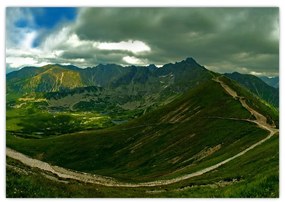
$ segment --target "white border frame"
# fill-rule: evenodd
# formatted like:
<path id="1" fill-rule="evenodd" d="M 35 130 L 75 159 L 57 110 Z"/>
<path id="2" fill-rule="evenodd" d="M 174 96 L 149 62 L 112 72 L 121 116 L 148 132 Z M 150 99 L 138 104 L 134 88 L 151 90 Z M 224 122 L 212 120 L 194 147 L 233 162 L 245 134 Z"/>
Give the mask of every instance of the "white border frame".
<path id="1" fill-rule="evenodd" d="M 6 199 L 6 183 L 5 160 L 5 149 L 6 145 L 5 130 L 6 126 L 5 123 L 6 119 L 5 108 L 5 97 L 6 82 L 5 77 L 6 72 L 5 63 L 5 8 L 9 6 L 16 7 L 24 6 L 27 7 L 51 7 L 55 6 L 74 7 L 131 7 L 279 7 L 280 21 L 280 44 L 279 48 L 280 50 L 279 55 L 280 61 L 279 65 L 280 87 L 280 146 L 279 144 L 280 152 L 280 168 L 279 166 L 280 173 L 279 177 L 280 181 L 279 193 L 280 198 L 274 201 L 285 201 L 285 195 L 282 191 L 282 187 L 284 190 L 284 162 L 285 154 L 284 145 L 283 128 L 285 125 L 283 116 L 284 114 L 284 108 L 282 103 L 285 103 L 284 90 L 285 81 L 283 81 L 284 71 L 282 67 L 284 64 L 284 60 L 282 60 L 282 55 L 284 48 L 284 42 L 282 35 L 284 32 L 284 28 L 282 25 L 285 15 L 284 1 L 278 0 L 238 0 L 240 1 L 232 0 L 199 0 L 195 1 L 187 0 L 145 0 L 136 2 L 133 0 L 107 0 L 94 2 L 94 0 L 67 0 L 69 1 L 61 0 L 55 0 L 43 1 L 31 0 L 27 1 L 19 0 L 12 0 L 8 1 L 2 0 L 0 3 L 0 27 L 2 31 L 0 37 L 1 37 L 0 62 L 1 65 L 0 70 L 0 83 L 1 87 L 0 90 L 1 94 L 0 99 L 0 112 L 1 116 L 0 127 L 1 135 L 0 148 L 0 164 L 1 168 L 0 175 L 0 200 L 3 201 L 9 200 L 10 201 L 15 201 L 19 199 Z M 201 201 L 216 200 L 214 199 L 151 199 L 154 200 L 182 200 Z M 234 200 L 251 201 L 252 199 L 217 199 L 225 201 Z M 98 200 L 112 200 L 110 201 L 119 200 L 135 200 L 133 199 L 95 199 Z M 47 199 L 24 199 L 22 200 L 33 200 L 42 201 Z M 81 201 L 86 199 L 70 199 L 74 201 Z M 138 201 L 151 200 L 149 199 L 134 199 Z M 254 199 L 252 200 L 269 200 L 271 199 Z M 48 199 L 48 202 L 49 201 L 57 199 Z"/>

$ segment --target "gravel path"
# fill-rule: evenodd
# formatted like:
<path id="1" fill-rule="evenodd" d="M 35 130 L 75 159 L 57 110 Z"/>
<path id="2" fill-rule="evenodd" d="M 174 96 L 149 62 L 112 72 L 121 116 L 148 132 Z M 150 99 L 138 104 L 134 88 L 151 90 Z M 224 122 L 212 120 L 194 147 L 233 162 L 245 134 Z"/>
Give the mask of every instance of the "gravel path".
<path id="1" fill-rule="evenodd" d="M 257 120 L 246 120 L 257 124 L 261 128 L 265 130 L 269 131 L 269 135 L 265 138 L 252 145 L 246 149 L 231 157 L 223 161 L 211 166 L 192 173 L 171 179 L 151 181 L 152 182 L 134 183 L 127 183 L 118 181 L 114 178 L 106 177 L 98 175 L 93 175 L 89 173 L 86 173 L 69 170 L 61 167 L 51 165 L 47 163 L 27 156 L 23 154 L 9 148 L 6 148 L 6 155 L 11 158 L 18 160 L 24 164 L 31 167 L 37 168 L 44 171 L 47 171 L 56 175 L 61 178 L 77 180 L 77 181 L 102 185 L 104 186 L 117 187 L 152 187 L 171 184 L 174 183 L 191 178 L 202 175 L 206 173 L 216 169 L 221 166 L 243 155 L 249 151 L 260 145 L 269 139 L 280 130 L 268 124 L 266 120 L 266 117 L 261 114 L 248 106 L 244 98 L 237 95 L 237 93 L 218 78 L 215 78 L 214 81 L 220 83 L 227 93 L 233 97 L 234 99 L 238 99 L 241 103 L 243 107 L 247 109 Z"/>

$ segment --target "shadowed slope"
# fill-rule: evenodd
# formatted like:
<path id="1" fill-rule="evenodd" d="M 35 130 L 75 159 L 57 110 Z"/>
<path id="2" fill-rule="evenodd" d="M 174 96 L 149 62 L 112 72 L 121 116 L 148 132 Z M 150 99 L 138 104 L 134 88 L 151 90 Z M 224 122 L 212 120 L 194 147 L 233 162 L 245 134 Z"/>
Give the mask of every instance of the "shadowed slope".
<path id="1" fill-rule="evenodd" d="M 270 86 L 261 79 L 255 76 L 247 74 L 242 74 L 235 72 L 230 74 L 226 73 L 225 76 L 236 81 L 247 88 L 253 93 L 267 102 L 277 108 L 279 107 L 279 90 L 271 86 Z"/>
<path id="2" fill-rule="evenodd" d="M 186 173 L 193 172 L 222 161 L 236 154 L 265 137 L 267 132 L 259 128 L 255 124 L 242 120 L 255 118 L 243 107 L 239 101 L 234 99 L 216 81 L 208 80 L 200 84 L 171 103 L 139 118 L 127 124 L 99 131 L 84 132 L 40 140 L 23 139 L 12 136 L 7 136 L 7 146 L 29 155 L 57 165 L 76 170 L 115 177 L 124 181 L 148 181 L 154 178 L 158 179 L 171 178 Z"/>

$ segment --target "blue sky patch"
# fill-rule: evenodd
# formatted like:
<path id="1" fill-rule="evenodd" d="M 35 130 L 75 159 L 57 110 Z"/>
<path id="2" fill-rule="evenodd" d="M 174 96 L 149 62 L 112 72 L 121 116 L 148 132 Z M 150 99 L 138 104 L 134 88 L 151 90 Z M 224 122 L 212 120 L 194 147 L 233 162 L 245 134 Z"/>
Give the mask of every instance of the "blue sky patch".
<path id="1" fill-rule="evenodd" d="M 15 22 L 15 26 L 21 28 L 28 27 L 28 21 L 25 19 L 21 19 Z"/>
<path id="2" fill-rule="evenodd" d="M 26 18 L 19 19 L 19 20 L 15 22 L 15 26 L 19 28 L 27 28 L 30 30 L 36 30 L 45 29 L 50 30 L 57 26 L 59 24 L 63 22 L 71 22 L 76 20 L 78 8 L 68 7 L 47 7 L 39 8 L 41 7 L 36 7 L 34 8 L 22 8 L 24 11 L 30 13 L 32 16 L 32 22 Z M 33 42 L 33 47 L 36 47 L 40 45 L 42 39 L 42 35 L 39 35 Z"/>
<path id="3" fill-rule="evenodd" d="M 34 19 L 36 26 L 38 26 L 40 28 L 52 28 L 58 24 L 59 22 L 66 21 L 72 21 L 76 19 L 77 11 L 77 9 L 75 8 L 70 8 L 58 7 L 56 8 L 37 8 L 41 10 L 38 12 L 34 12 Z"/>
<path id="4" fill-rule="evenodd" d="M 77 13 L 77 8 L 67 7 L 54 7 L 52 8 L 47 7 L 43 8 L 29 8 L 29 10 L 33 17 L 33 24 L 29 23 L 26 19 L 19 19 L 19 20 L 15 22 L 15 26 L 20 28 L 24 28 L 24 27 L 28 28 L 37 29 L 45 28 L 50 29 L 54 27 L 61 22 L 66 21 L 73 21 L 76 19 Z"/>

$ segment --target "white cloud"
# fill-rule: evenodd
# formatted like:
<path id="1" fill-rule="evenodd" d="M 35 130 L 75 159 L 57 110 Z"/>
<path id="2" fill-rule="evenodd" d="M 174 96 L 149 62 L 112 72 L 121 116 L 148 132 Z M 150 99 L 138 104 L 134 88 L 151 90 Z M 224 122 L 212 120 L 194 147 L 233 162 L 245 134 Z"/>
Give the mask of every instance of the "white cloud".
<path id="1" fill-rule="evenodd" d="M 127 41 L 123 41 L 116 43 L 111 43 L 107 42 L 99 43 L 99 45 L 97 45 L 97 48 L 105 50 L 124 50 L 129 51 L 134 53 L 145 52 L 149 52 L 151 49 L 148 45 L 141 41 L 136 40 L 134 41 L 131 40 Z"/>
<path id="2" fill-rule="evenodd" d="M 70 59 L 70 61 L 78 63 L 82 63 L 86 61 L 85 60 L 84 58 L 78 58 L 74 59 Z"/>
<path id="3" fill-rule="evenodd" d="M 6 46 L 6 64 L 11 68 L 19 68 L 32 65 L 35 66 L 40 66 L 52 63 L 66 63 L 66 61 L 60 58 L 64 51 L 70 50 L 80 46 L 84 46 L 88 44 L 93 48 L 93 43 L 86 41 L 80 41 L 76 34 L 72 34 L 71 27 L 65 26 L 60 29 L 53 32 L 45 38 L 38 48 L 33 47 L 33 43 L 37 36 L 37 31 L 31 30 L 22 29 L 19 36 L 21 43 L 11 43 Z M 67 62 L 72 63 L 78 64 L 85 62 L 85 59 L 81 58 L 76 58 Z"/>
<path id="4" fill-rule="evenodd" d="M 111 52 L 114 50 L 125 51 L 129 51 L 136 54 L 145 52 L 149 52 L 151 50 L 149 46 L 143 42 L 135 40 L 123 41 L 116 43 L 103 42 L 87 40 L 81 40 L 73 31 L 73 26 L 70 24 L 66 24 L 56 30 L 53 30 L 50 34 L 46 36 L 38 47 L 33 47 L 33 43 L 37 36 L 37 31 L 33 30 L 22 30 L 21 37 L 22 38 L 21 43 L 15 44 L 11 46 L 6 46 L 6 61 L 7 65 L 11 68 L 19 68 L 32 65 L 35 66 L 41 66 L 41 64 L 60 63 L 79 65 L 80 67 L 97 65 L 91 63 L 87 59 L 83 58 L 71 58 L 67 59 L 62 57 L 65 52 L 77 52 L 86 51 L 93 52 L 95 58 L 97 52 L 101 50 L 106 50 Z M 125 62 L 129 64 L 140 65 L 144 65 L 147 63 L 142 60 L 132 56 L 126 56 L 122 58 Z"/>
<path id="5" fill-rule="evenodd" d="M 257 72 L 253 71 L 252 71 L 249 73 L 255 76 L 261 76 L 265 74 L 263 73 Z"/>
<path id="6" fill-rule="evenodd" d="M 57 49 L 58 46 L 64 44 L 68 41 L 70 34 L 71 31 L 69 27 L 65 26 L 60 29 L 55 31 L 45 38 L 40 47 L 45 51 L 47 52 L 53 50 Z"/>
<path id="7" fill-rule="evenodd" d="M 7 57 L 6 59 L 6 63 L 10 65 L 9 66 L 12 68 L 15 68 L 22 67 L 23 64 L 27 64 L 37 66 L 42 66 L 47 64 L 49 63 L 44 62 L 40 62 L 32 57 Z"/>
<path id="8" fill-rule="evenodd" d="M 146 65 L 146 63 L 142 60 L 132 56 L 127 56 L 123 57 L 123 60 L 128 63 L 130 64 L 137 65 Z"/>
<path id="9" fill-rule="evenodd" d="M 68 38 L 67 43 L 74 47 L 76 47 L 82 45 L 82 41 L 80 41 L 80 40 L 76 34 L 73 34 Z"/>
<path id="10" fill-rule="evenodd" d="M 27 32 L 24 36 L 23 40 L 20 46 L 23 48 L 28 49 L 32 48 L 33 44 L 34 41 L 37 36 L 37 32 L 35 31 L 30 31 L 32 32 Z"/>
<path id="11" fill-rule="evenodd" d="M 25 21 L 27 25 L 33 26 L 34 24 L 34 20 L 32 15 L 29 9 L 21 8 L 16 8 L 12 7 L 14 8 L 7 8 L 6 11 L 6 46 L 10 47 L 17 46 L 22 43 L 25 38 L 30 33 L 34 31 L 31 28 L 23 27 L 20 28 L 14 25 L 20 21 Z"/>
<path id="12" fill-rule="evenodd" d="M 261 72 L 268 75 L 278 74 L 278 62 L 279 56 L 274 47 L 278 47 L 279 31 L 278 14 L 274 19 L 270 34 L 262 32 L 263 23 L 252 27 L 253 21 L 245 21 L 235 14 L 242 13 L 243 9 L 235 13 L 229 10 L 226 15 L 225 22 L 218 27 L 226 38 L 221 40 L 219 33 L 212 24 L 216 22 L 220 14 L 213 10 L 209 13 L 197 12 L 199 19 L 209 24 L 204 31 L 208 33 L 208 29 L 215 32 L 209 34 L 201 34 L 200 29 L 205 29 L 201 25 L 187 16 L 193 14 L 184 9 L 182 15 L 177 15 L 170 10 L 166 12 L 160 10 L 155 16 L 166 16 L 156 22 L 144 24 L 146 20 L 124 18 L 124 13 L 118 14 L 103 9 L 93 10 L 81 8 L 75 21 L 71 23 L 63 23 L 51 30 L 38 29 L 34 31 L 34 18 L 29 9 L 21 8 L 8 8 L 6 14 L 6 62 L 8 67 L 15 68 L 31 65 L 37 65 L 47 63 L 73 64 L 81 67 L 94 66 L 100 63 L 115 63 L 125 65 L 131 64 L 136 65 L 146 65 L 152 63 L 158 66 L 170 62 L 178 61 L 188 56 L 193 56 L 202 64 L 217 72 L 230 72 L 237 71 L 241 73 L 248 73 L 257 74 Z M 230 41 L 234 37 L 239 37 L 240 33 L 235 33 L 235 24 L 243 21 L 244 39 L 256 35 L 257 39 L 246 40 L 241 46 L 235 44 L 238 40 Z M 113 14 L 122 17 L 121 25 L 128 27 L 126 23 L 138 23 L 138 29 L 121 29 L 118 23 L 113 24 Z M 168 20 L 182 22 L 170 32 Z M 24 27 L 14 26 L 19 19 L 24 21 L 30 26 Z M 271 22 L 271 14 L 265 15 L 261 11 L 257 14 L 266 17 L 268 26 Z M 33 47 L 34 39 L 40 39 L 38 47 Z M 259 34 L 266 37 L 264 43 L 258 38 Z M 211 48 L 223 44 L 218 52 Z M 153 16 L 138 12 L 144 17 Z M 221 43 L 227 39 L 229 43 Z M 255 23 L 260 23 L 257 17 Z M 83 14 L 89 11 L 88 16 Z M 244 29 L 251 26 L 253 29 Z"/>

